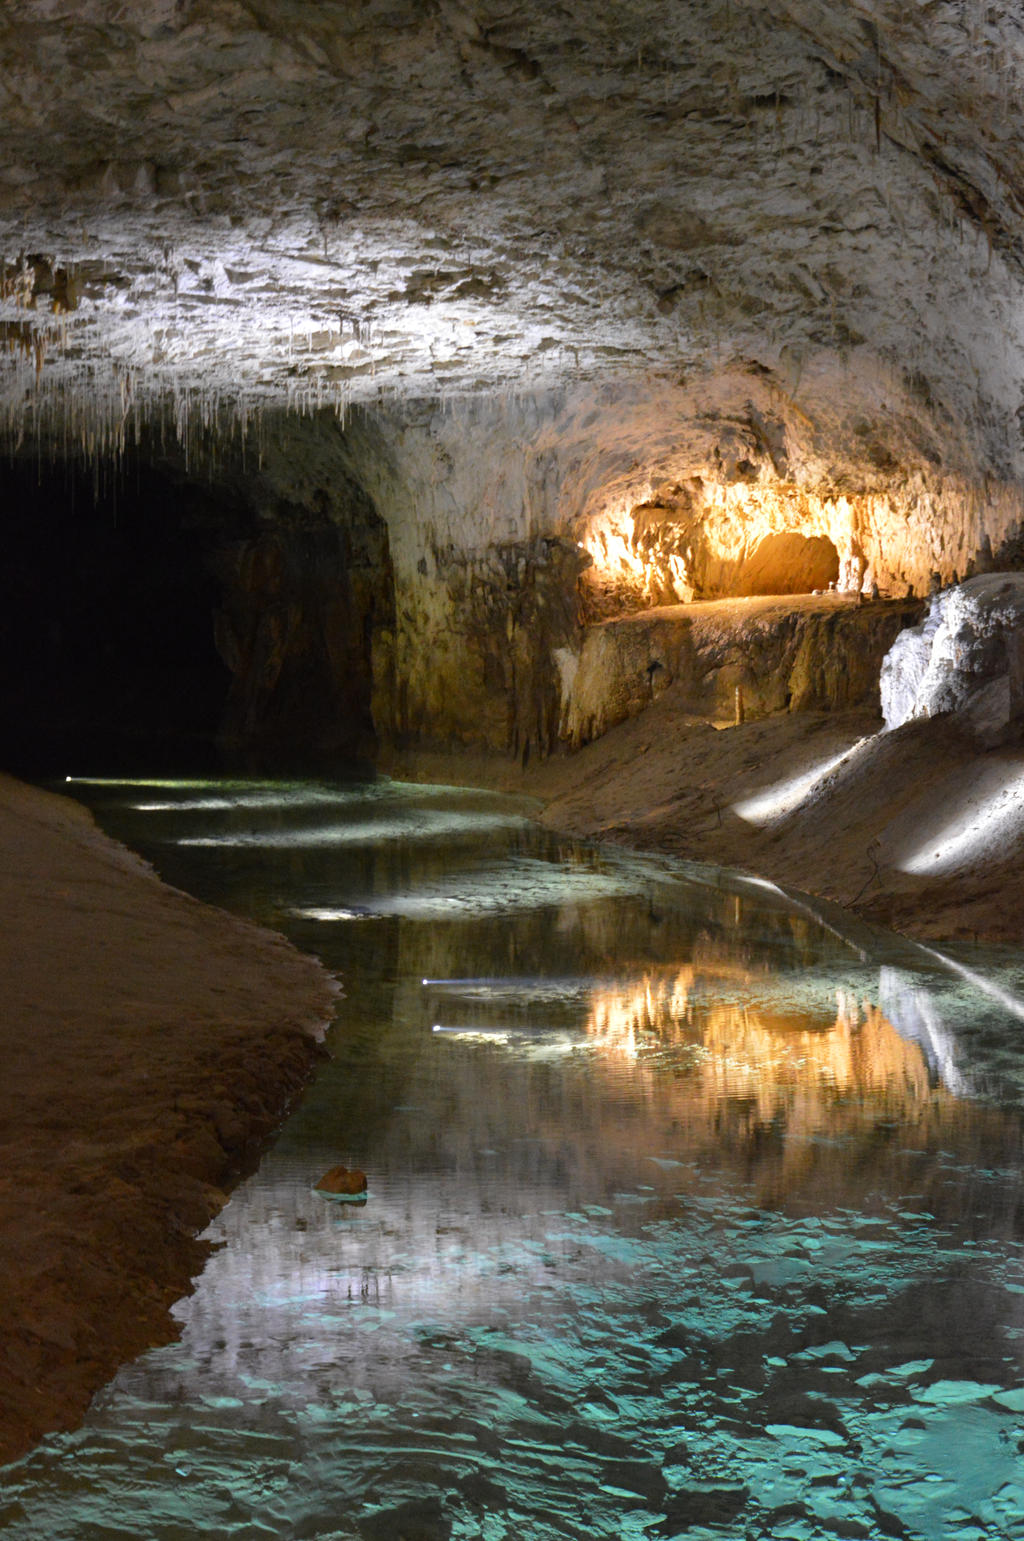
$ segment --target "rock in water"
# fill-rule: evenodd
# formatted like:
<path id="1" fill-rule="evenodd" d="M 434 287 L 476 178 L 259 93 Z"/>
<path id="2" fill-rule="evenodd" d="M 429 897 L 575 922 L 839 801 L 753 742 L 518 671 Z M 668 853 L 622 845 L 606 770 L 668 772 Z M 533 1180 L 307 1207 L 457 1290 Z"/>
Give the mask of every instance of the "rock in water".
<path id="1" fill-rule="evenodd" d="M 366 1173 L 357 1169 L 349 1169 L 341 1164 L 328 1170 L 315 1185 L 317 1191 L 335 1196 L 365 1198 L 367 1187 Z"/>
<path id="2" fill-rule="evenodd" d="M 1012 737 L 1024 722 L 1024 573 L 982 574 L 934 595 L 923 622 L 900 633 L 883 661 L 880 682 L 882 713 L 889 730 L 915 718 L 952 713 L 979 742 L 991 746 Z"/>

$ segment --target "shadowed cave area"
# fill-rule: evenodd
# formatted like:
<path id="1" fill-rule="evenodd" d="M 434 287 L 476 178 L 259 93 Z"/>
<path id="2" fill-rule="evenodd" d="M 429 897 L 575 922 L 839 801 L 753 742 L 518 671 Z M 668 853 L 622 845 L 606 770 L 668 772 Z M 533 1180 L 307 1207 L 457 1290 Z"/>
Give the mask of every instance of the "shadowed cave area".
<path id="1" fill-rule="evenodd" d="M 6 550 L 0 607 L 4 655 L 19 660 L 0 686 L 11 769 L 51 775 L 70 762 L 115 769 L 119 762 L 168 766 L 309 767 L 332 760 L 347 770 L 371 766 L 378 747 L 372 713 L 374 636 L 392 622 L 393 594 L 386 531 L 359 487 L 342 476 L 301 496 L 258 488 L 256 472 L 230 465 L 189 473 L 180 454 L 143 441 L 132 453 L 87 467 L 75 459 L 42 465 L 18 456 L 5 467 L 3 531 Z"/>
<path id="2" fill-rule="evenodd" d="M 329 416 L 269 419 L 256 442 L 205 436 L 189 450 L 144 425 L 137 444 L 94 461 L 14 454 L 5 469 L 3 644 L 20 661 L 0 686 L 14 769 L 55 772 L 70 758 L 209 764 L 371 767 L 382 750 L 479 748 L 525 761 L 601 734 L 676 682 L 696 714 L 727 721 L 740 687 L 747 712 L 877 705 L 880 662 L 896 631 L 918 614 L 913 603 L 879 602 L 860 613 L 873 572 L 864 558 L 841 560 L 832 537 L 769 527 L 807 514 L 777 493 L 770 520 L 745 508 L 716 530 L 713 509 L 730 487 L 698 486 L 626 511 L 612 536 L 619 560 L 587 516 L 573 523 L 549 505 L 528 534 L 514 509 L 498 509 L 460 545 L 413 514 L 417 551 L 411 562 L 408 490 L 381 485 L 379 430 L 368 413 L 347 431 Z M 781 598 L 759 625 L 724 601 L 767 596 Z M 430 419 L 410 471 L 443 440 Z M 457 423 L 446 430 L 448 464 L 464 453 Z M 826 597 L 805 612 L 780 597 Z M 385 518 L 362 483 L 364 477 L 385 503 Z"/>

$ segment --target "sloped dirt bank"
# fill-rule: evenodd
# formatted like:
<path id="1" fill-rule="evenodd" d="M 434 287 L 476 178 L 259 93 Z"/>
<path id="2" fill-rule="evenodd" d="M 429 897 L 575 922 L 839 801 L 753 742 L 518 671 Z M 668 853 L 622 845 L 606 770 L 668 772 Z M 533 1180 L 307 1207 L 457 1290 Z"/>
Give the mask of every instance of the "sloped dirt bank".
<path id="1" fill-rule="evenodd" d="M 0 776 L 0 1312 L 0 1461 L 15 1458 L 48 1431 L 77 1423 L 94 1391 L 128 1358 L 175 1333 L 168 1311 L 202 1266 L 206 1250 L 196 1235 L 225 1200 L 225 1191 L 247 1169 L 309 1073 L 338 988 L 320 965 L 277 936 L 210 908 L 161 883 L 140 860 L 104 836 L 77 805 Z"/>
<path id="2" fill-rule="evenodd" d="M 479 756 L 419 756 L 395 760 L 393 774 L 494 786 L 534 795 L 543 803 L 542 821 L 551 828 L 749 871 L 779 884 L 837 902 L 876 922 L 921 938 L 1020 944 L 1024 939 L 1024 755 L 1020 750 L 980 751 L 944 717 L 918 721 L 886 734 L 873 713 L 783 713 L 721 730 L 689 715 L 673 686 L 641 713 L 580 750 L 523 769 Z"/>

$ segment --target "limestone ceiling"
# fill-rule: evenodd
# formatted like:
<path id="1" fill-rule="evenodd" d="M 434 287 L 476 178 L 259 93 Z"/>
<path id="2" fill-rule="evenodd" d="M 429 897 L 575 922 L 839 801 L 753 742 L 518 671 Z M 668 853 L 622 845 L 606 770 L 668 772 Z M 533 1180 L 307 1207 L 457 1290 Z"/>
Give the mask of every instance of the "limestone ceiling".
<path id="1" fill-rule="evenodd" d="M 898 398 L 963 447 L 963 457 L 1005 476 L 1020 474 L 1024 355 L 1024 12 L 1009 0 L 628 0 L 4 0 L 0 7 L 0 342 L 0 410 L 11 423 L 42 402 L 73 429 L 161 396 L 193 411 L 442 396 L 493 389 L 519 393 L 586 382 L 673 383 L 746 372 L 813 417 L 808 380 L 839 416 L 852 396 L 877 424 Z"/>

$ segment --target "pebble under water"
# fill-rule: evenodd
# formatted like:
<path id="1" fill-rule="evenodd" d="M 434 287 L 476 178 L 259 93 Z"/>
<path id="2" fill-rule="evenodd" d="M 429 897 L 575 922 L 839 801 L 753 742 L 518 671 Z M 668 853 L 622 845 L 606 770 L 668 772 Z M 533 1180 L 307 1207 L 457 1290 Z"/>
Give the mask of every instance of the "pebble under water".
<path id="1" fill-rule="evenodd" d="M 182 1337 L 122 1368 L 75 1433 L 51 1437 L 1 1475 L 0 1528 L 10 1538 L 391 1541 L 543 1541 L 556 1538 L 934 1538 L 941 1541 L 1024 1540 L 1024 1269 L 1021 1158 L 1024 1080 L 1024 977 L 1010 954 L 945 958 L 883 934 L 851 930 L 751 879 L 559 839 L 536 828 L 509 799 L 440 787 L 210 781 L 76 785 L 108 829 L 148 855 L 172 883 L 284 930 L 338 972 L 344 984 L 328 1060 L 254 1176 L 239 1188 L 208 1232 L 219 1245 L 192 1295 L 176 1307 Z M 312 1185 L 339 1161 L 368 1172 L 367 1204 L 334 1203 Z"/>

